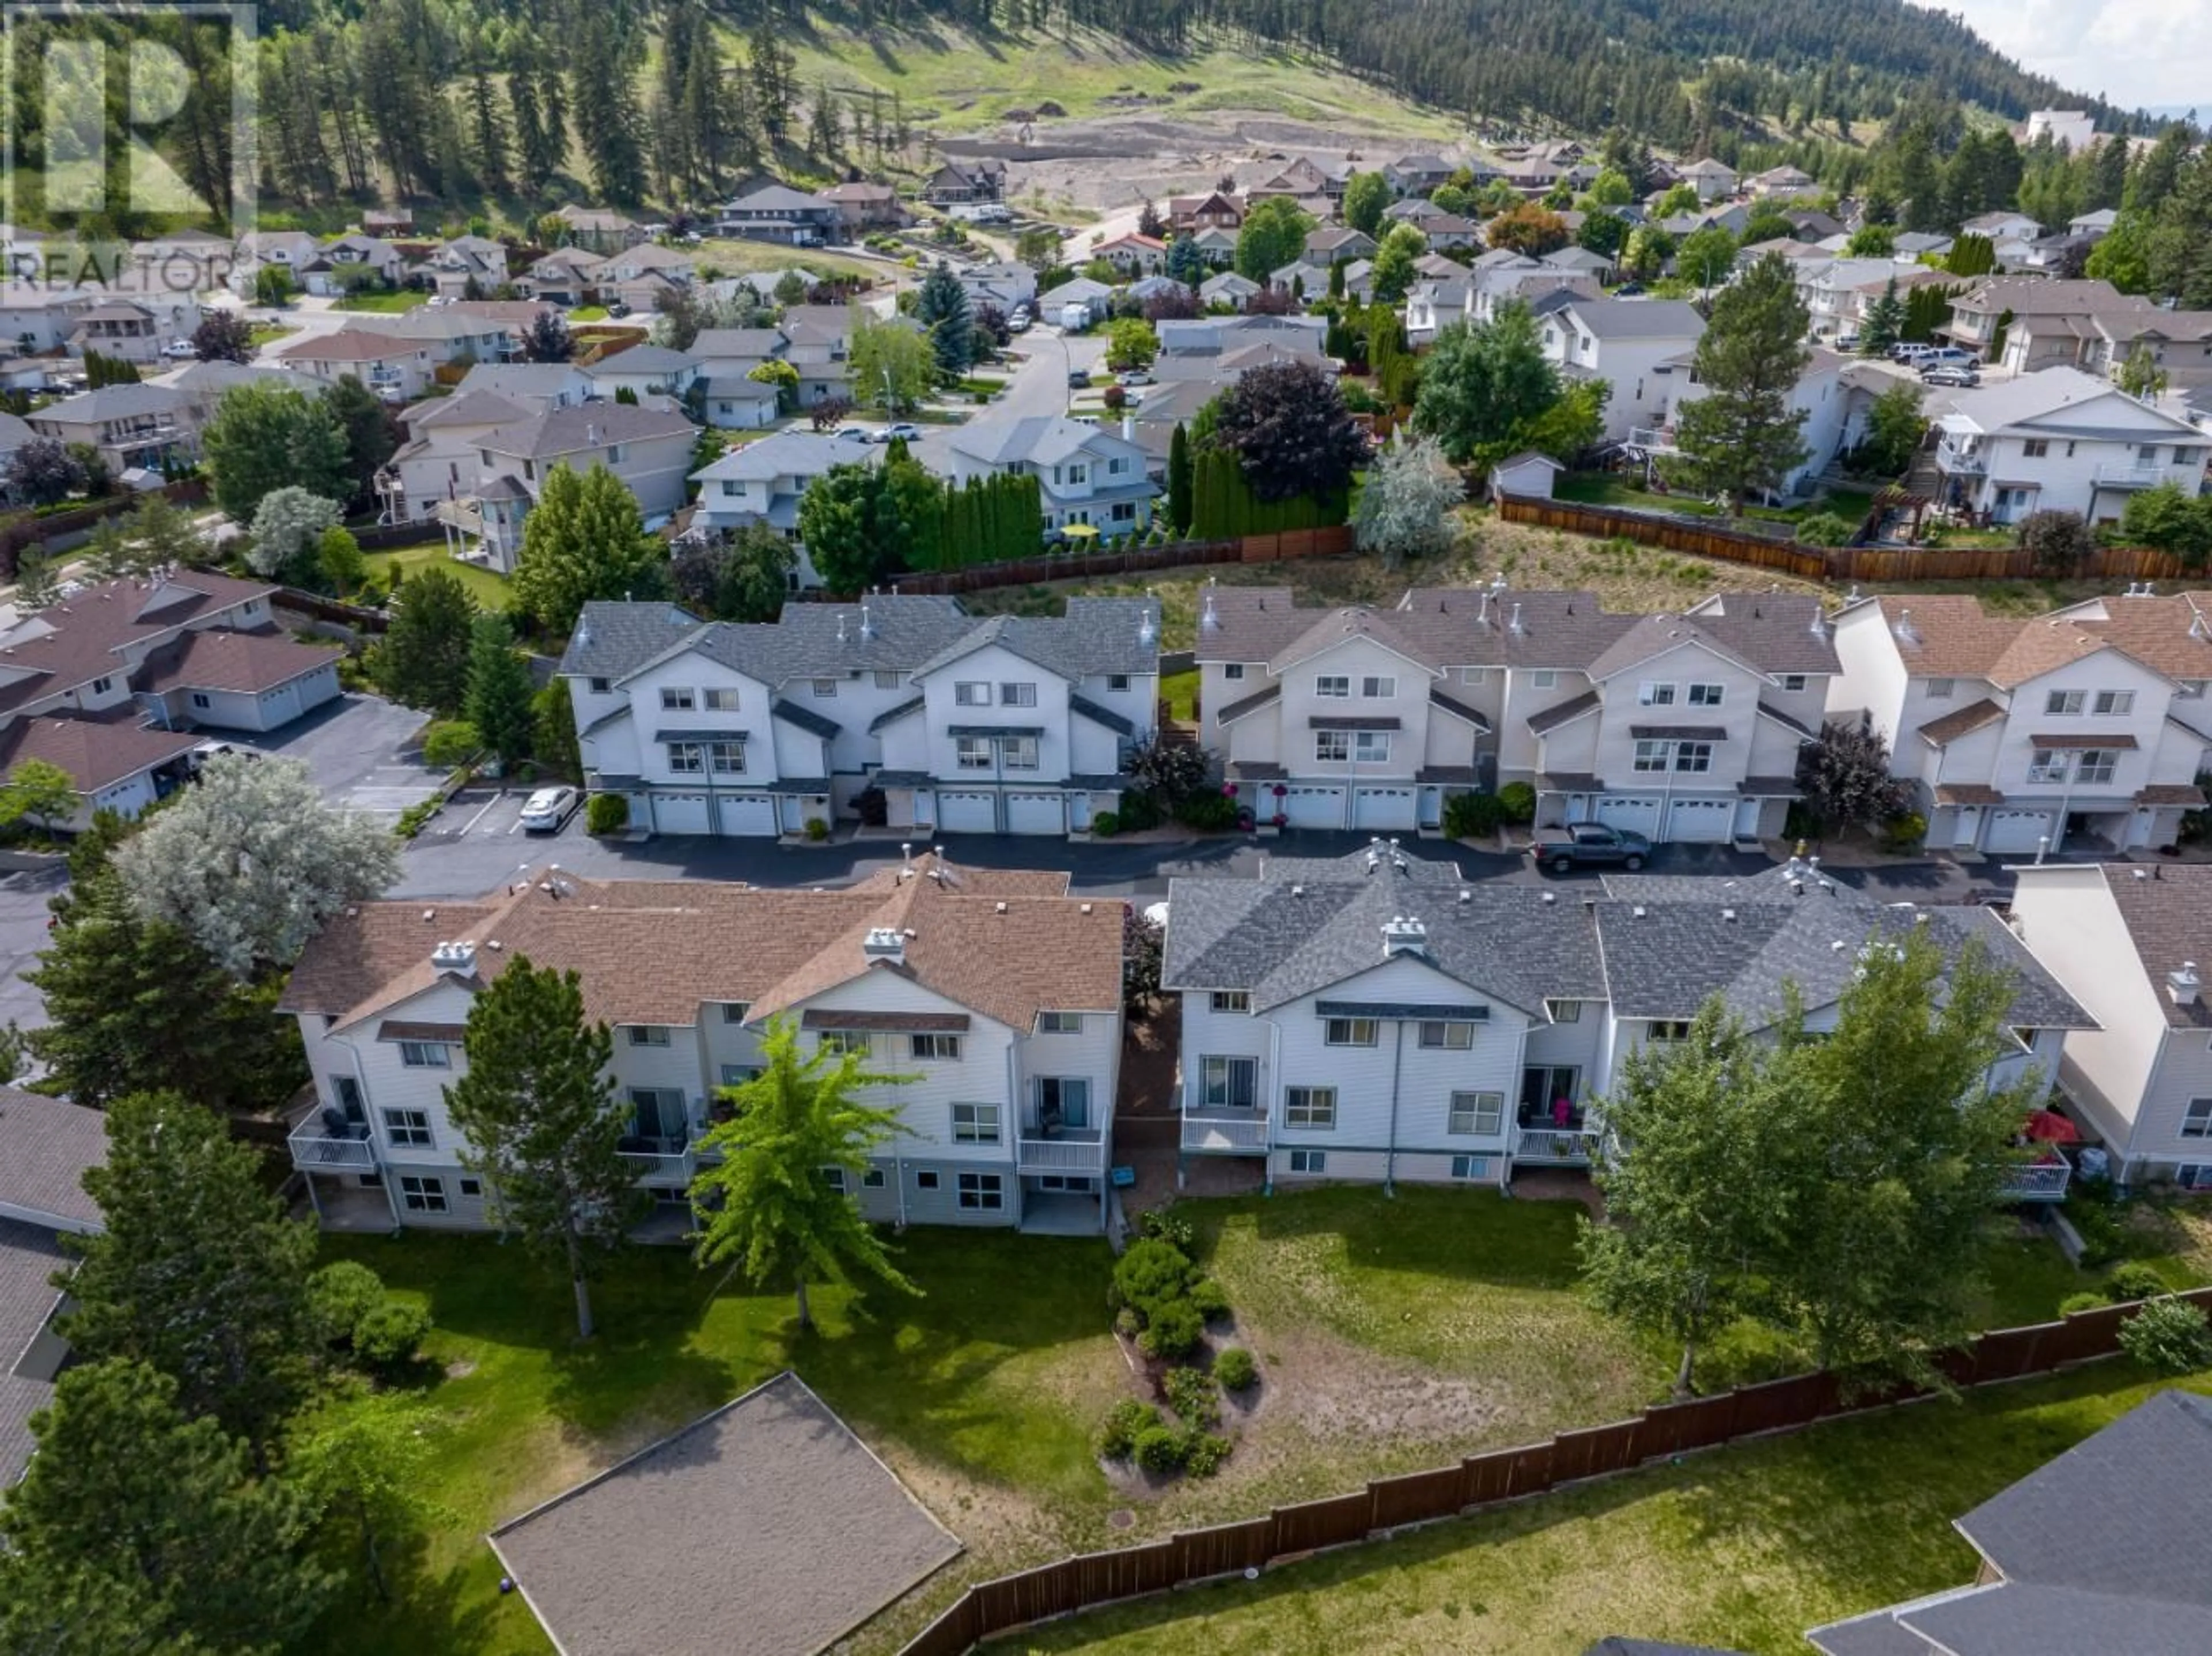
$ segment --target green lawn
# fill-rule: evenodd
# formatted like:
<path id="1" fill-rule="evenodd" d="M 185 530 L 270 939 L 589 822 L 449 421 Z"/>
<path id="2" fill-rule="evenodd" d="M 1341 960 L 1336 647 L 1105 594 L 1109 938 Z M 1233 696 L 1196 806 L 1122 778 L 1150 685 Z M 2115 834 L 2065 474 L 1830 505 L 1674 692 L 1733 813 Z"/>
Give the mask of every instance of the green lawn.
<path id="1" fill-rule="evenodd" d="M 1801 1434 L 1703 1454 L 1270 1572 L 1260 1582 L 1200 1589 L 1098 1611 L 1014 1635 L 1006 1649 L 1160 1656 L 1333 1656 L 1346 1651 L 1388 1651 L 1410 1656 L 1576 1656 L 1607 1634 L 1708 1643 L 1765 1656 L 1800 1656 L 1807 1628 L 1972 1580 L 1979 1561 L 1950 1521 L 2141 1402 L 2160 1385 L 2120 1361 L 2046 1379 L 1987 1388 L 1956 1403 L 1938 1402 L 1821 1425 Z M 2212 1393 L 2212 1375 L 2197 1376 L 2190 1389 Z"/>
<path id="2" fill-rule="evenodd" d="M 603 305 L 588 305 L 574 307 L 566 313 L 566 320 L 572 323 L 606 320 L 609 314 Z"/>
<path id="3" fill-rule="evenodd" d="M 405 571 L 403 581 L 434 564 L 458 576 L 483 609 L 505 611 L 511 601 L 511 588 L 507 578 L 481 566 L 457 562 L 448 557 L 441 543 L 431 544 L 365 555 L 364 561 L 371 583 L 388 588 L 394 566 Z"/>
<path id="4" fill-rule="evenodd" d="M 331 308 L 340 311 L 386 314 L 402 313 L 422 306 L 431 295 L 427 290 L 417 289 L 403 289 L 391 291 L 367 291 L 355 294 L 335 301 Z"/>
<path id="5" fill-rule="evenodd" d="M 1195 670 L 1186 673 L 1163 676 L 1159 684 L 1159 697 L 1169 704 L 1171 715 L 1179 721 L 1190 721 L 1195 717 L 1201 675 Z"/>
<path id="6" fill-rule="evenodd" d="M 258 348 L 280 340 L 300 332 L 298 326 L 278 323 L 259 323 L 249 327 L 248 342 L 250 345 Z"/>

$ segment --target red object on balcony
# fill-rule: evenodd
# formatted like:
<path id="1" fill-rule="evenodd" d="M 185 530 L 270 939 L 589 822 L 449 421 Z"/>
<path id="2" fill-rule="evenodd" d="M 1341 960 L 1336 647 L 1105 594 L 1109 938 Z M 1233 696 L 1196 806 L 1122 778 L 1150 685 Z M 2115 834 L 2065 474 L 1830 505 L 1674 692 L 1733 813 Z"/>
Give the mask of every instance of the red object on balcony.
<path id="1" fill-rule="evenodd" d="M 2035 1112 L 2027 1118 L 2024 1129 L 2027 1137 L 2032 1141 L 2050 1143 L 2079 1143 L 2081 1135 L 2076 1125 L 2065 1117 L 2051 1111 L 2045 1110 Z"/>

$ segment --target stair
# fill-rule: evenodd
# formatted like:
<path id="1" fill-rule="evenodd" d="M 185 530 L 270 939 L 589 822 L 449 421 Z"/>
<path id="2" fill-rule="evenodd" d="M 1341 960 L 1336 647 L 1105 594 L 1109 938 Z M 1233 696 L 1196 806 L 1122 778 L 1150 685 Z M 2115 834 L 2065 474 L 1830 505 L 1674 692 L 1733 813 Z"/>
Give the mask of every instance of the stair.
<path id="1" fill-rule="evenodd" d="M 1196 724 L 1170 720 L 1163 720 L 1158 728 L 1158 740 L 1163 746 L 1197 746 L 1199 743 L 1198 729 Z"/>

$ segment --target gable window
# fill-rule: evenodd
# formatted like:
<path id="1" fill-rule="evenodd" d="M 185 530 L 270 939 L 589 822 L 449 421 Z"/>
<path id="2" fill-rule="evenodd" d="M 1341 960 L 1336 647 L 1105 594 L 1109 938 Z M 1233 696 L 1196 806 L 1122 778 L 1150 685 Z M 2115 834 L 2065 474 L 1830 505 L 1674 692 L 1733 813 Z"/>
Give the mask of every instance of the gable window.
<path id="1" fill-rule="evenodd" d="M 2100 691 L 2096 693 L 2093 705 L 2094 713 L 2100 715 L 2124 715 L 2131 713 L 2135 699 L 2135 692 L 2124 691 Z"/>
<path id="2" fill-rule="evenodd" d="M 1787 673 L 1780 676 L 1781 689 L 1786 692 L 1798 692 L 1806 690 L 1808 677 L 1802 673 Z"/>
<path id="3" fill-rule="evenodd" d="M 964 707 L 985 707 L 992 704 L 992 685 L 987 682 L 959 681 L 954 685 L 955 704 Z"/>
<path id="4" fill-rule="evenodd" d="M 955 1103 L 951 1106 L 954 1142 L 962 1143 L 998 1143 L 1000 1136 L 1000 1112 L 999 1105 L 988 1103 Z"/>
<path id="5" fill-rule="evenodd" d="M 1377 1044 L 1379 1026 L 1376 1020 L 1370 1018 L 1338 1018 L 1327 1020 L 1325 1036 L 1327 1044 L 1333 1046 L 1373 1047 Z"/>
<path id="6" fill-rule="evenodd" d="M 1315 757 L 1317 763 L 1346 763 L 1350 757 L 1350 733 L 1342 731 L 1325 731 L 1315 732 Z"/>
<path id="7" fill-rule="evenodd" d="M 855 1053 L 865 1056 L 870 1052 L 870 1037 L 865 1031 L 824 1031 L 818 1036 L 817 1051 L 836 1055 Z"/>
<path id="8" fill-rule="evenodd" d="M 745 771 L 744 745 L 740 742 L 717 741 L 708 745 L 711 770 L 717 774 L 742 774 Z"/>
<path id="9" fill-rule="evenodd" d="M 410 1068 L 447 1068 L 450 1067 L 449 1047 L 446 1043 L 404 1041 L 399 1044 L 402 1065 Z"/>
<path id="10" fill-rule="evenodd" d="M 1646 682 L 1638 686 L 1638 703 L 1646 706 L 1670 706 L 1675 703 L 1677 686 L 1671 683 Z"/>
<path id="11" fill-rule="evenodd" d="M 1209 1010 L 1217 1014 L 1245 1014 L 1250 1011 L 1250 996 L 1248 991 L 1214 990 L 1209 992 Z"/>
<path id="12" fill-rule="evenodd" d="M 982 737 L 960 737 L 956 739 L 956 766 L 963 770 L 989 770 L 994 763 L 990 739 Z"/>
<path id="13" fill-rule="evenodd" d="M 1001 742 L 1002 764 L 1005 769 L 1010 770 L 1034 770 L 1040 768 L 1038 740 L 1036 737 L 1022 736 L 1006 739 Z"/>
<path id="14" fill-rule="evenodd" d="M 873 673 L 873 684 L 875 688 L 881 690 L 896 689 L 903 684 L 905 676 L 902 672 L 888 670 L 876 670 Z"/>
<path id="15" fill-rule="evenodd" d="M 1535 669 L 1530 673 L 1530 683 L 1532 688 L 1540 690 L 1555 688 L 1558 678 L 1558 671 L 1550 669 Z"/>
<path id="16" fill-rule="evenodd" d="M 1335 1125 L 1337 1094 L 1334 1087 L 1291 1087 L 1285 1092 L 1285 1125 L 1289 1128 L 1323 1130 L 1333 1129 Z"/>
<path id="17" fill-rule="evenodd" d="M 1504 1096 L 1500 1091 L 1479 1091 L 1475 1092 L 1455 1092 L 1450 1095 L 1447 1131 L 1453 1135 L 1494 1136 L 1501 1131 Z"/>
<path id="18" fill-rule="evenodd" d="M 737 712 L 740 707 L 740 692 L 737 687 L 707 687 L 702 692 L 704 710 L 714 712 Z"/>
<path id="19" fill-rule="evenodd" d="M 1462 685 L 1478 685 L 1486 683 L 1488 668 L 1480 667 L 1464 667 L 1459 669 L 1459 679 Z"/>
<path id="20" fill-rule="evenodd" d="M 1127 691 L 1131 686 L 1131 675 L 1125 673 L 1108 674 L 1107 687 L 1109 691 L 1119 692 Z"/>
<path id="21" fill-rule="evenodd" d="M 1336 699 L 1347 698 L 1350 694 L 1350 679 L 1345 675 L 1318 675 L 1315 681 L 1314 694 L 1320 698 Z"/>
<path id="22" fill-rule="evenodd" d="M 1474 1027 L 1472 1022 L 1455 1020 L 1428 1020 L 1419 1023 L 1419 1044 L 1421 1048 L 1460 1050 L 1470 1050 L 1473 1044 Z"/>
<path id="23" fill-rule="evenodd" d="M 1321 1175 L 1326 1172 L 1326 1154 L 1324 1151 L 1311 1149 L 1294 1149 L 1289 1152 L 1289 1172 L 1294 1174 Z"/>
<path id="24" fill-rule="evenodd" d="M 2189 1100 L 2179 1135 L 2185 1138 L 2201 1139 L 2212 1138 L 2212 1098 L 2198 1098 Z"/>
<path id="25" fill-rule="evenodd" d="M 1037 702 L 1036 685 L 1031 682 L 1008 682 L 999 685 L 999 702 L 1001 706 L 1016 707 L 1035 707 Z"/>
<path id="26" fill-rule="evenodd" d="M 1688 686 L 1687 704 L 1692 707 L 1717 708 L 1723 705 L 1726 686 L 1717 683 L 1694 683 Z"/>
<path id="27" fill-rule="evenodd" d="M 2027 774 L 2028 782 L 2046 783 L 2063 782 L 2066 773 L 2066 762 L 2063 753 L 2050 750 L 2033 750 Z"/>
<path id="28" fill-rule="evenodd" d="M 823 699 L 833 698 L 837 695 L 838 686 L 836 679 L 830 678 L 818 678 L 811 680 L 811 693 L 815 698 Z"/>
<path id="29" fill-rule="evenodd" d="M 2031 460 L 2046 458 L 2049 452 L 2049 441 L 2043 439 L 2029 439 L 2023 442 L 2023 457 Z"/>
<path id="30" fill-rule="evenodd" d="M 915 1033 L 909 1036 L 909 1056 L 915 1060 L 958 1061 L 960 1055 L 960 1041 L 957 1035 L 947 1033 Z"/>
<path id="31" fill-rule="evenodd" d="M 1242 680 L 1245 675 L 1245 664 L 1236 662 L 1223 664 L 1222 673 L 1225 680 L 1235 681 Z"/>
<path id="32" fill-rule="evenodd" d="M 1926 681 L 1926 695 L 1930 699 L 1951 699 L 1954 694 L 1955 680 L 1950 678 L 1932 678 Z"/>
<path id="33" fill-rule="evenodd" d="M 974 1211 L 1000 1211 L 1004 1207 L 1003 1182 L 1000 1174 L 962 1172 L 957 1175 L 957 1201 L 960 1209 Z"/>
<path id="34" fill-rule="evenodd" d="M 626 1026 L 628 1044 L 634 1047 L 647 1047 L 664 1048 L 671 1045 L 671 1031 L 667 1026 L 632 1025 Z"/>
<path id="35" fill-rule="evenodd" d="M 94 679 L 90 687 L 92 695 L 105 695 L 112 689 L 112 679 L 109 676 L 103 676 Z"/>
<path id="36" fill-rule="evenodd" d="M 2113 780 L 2118 756 L 2118 750 L 2088 749 L 2080 752 L 2075 774 L 2077 783 L 2092 784 L 2108 784 Z"/>
<path id="37" fill-rule="evenodd" d="M 1545 1002 L 1545 1008 L 1553 1024 L 1563 1024 L 1578 1022 L 1582 1015 L 1583 1003 L 1578 1000 L 1549 999 Z"/>
<path id="38" fill-rule="evenodd" d="M 1632 768 L 1636 772 L 1649 773 L 1664 772 L 1668 768 L 1671 754 L 1671 744 L 1662 740 L 1638 740 L 1635 744 Z"/>
<path id="39" fill-rule="evenodd" d="M 672 742 L 665 745 L 670 771 L 696 775 L 704 770 L 704 744 L 694 742 Z"/>
<path id="40" fill-rule="evenodd" d="M 663 687 L 659 692 L 660 706 L 664 711 L 691 711 L 695 705 L 695 691 L 687 687 Z"/>
<path id="41" fill-rule="evenodd" d="M 432 1148 L 434 1142 L 428 1113 L 425 1110 L 386 1108 L 382 1112 L 387 1136 L 395 1147 Z"/>
<path id="42" fill-rule="evenodd" d="M 1704 773 L 1711 770 L 1713 745 L 1707 742 L 1686 742 L 1675 744 L 1674 769 L 1678 773 Z"/>
<path id="43" fill-rule="evenodd" d="M 1668 1044 L 1682 1042 L 1688 1038 L 1691 1026 L 1687 1020 L 1651 1020 L 1645 1023 L 1645 1039 L 1647 1044 Z"/>
<path id="44" fill-rule="evenodd" d="M 609 679 L 603 677 L 593 677 L 589 679 L 589 690 L 592 694 L 608 694 L 611 686 Z"/>
<path id="45" fill-rule="evenodd" d="M 1387 762 L 1391 757 L 1392 733 L 1364 730 L 1353 733 L 1355 762 Z"/>
<path id="46" fill-rule="evenodd" d="M 2069 716 L 2081 714 L 2085 701 L 2085 692 L 2076 690 L 2054 690 L 2047 693 L 2045 711 L 2048 715 Z"/>
<path id="47" fill-rule="evenodd" d="M 404 1206 L 410 1211 L 436 1214 L 447 1213 L 448 1206 L 442 1179 L 439 1178 L 403 1174 L 398 1179 Z"/>
<path id="48" fill-rule="evenodd" d="M 1036 1032 L 1040 1034 L 1080 1034 L 1083 1027 L 1083 1018 L 1080 1013 L 1056 1011 L 1041 1011 L 1037 1015 Z"/>
<path id="49" fill-rule="evenodd" d="M 1362 679 L 1362 697 L 1369 699 L 1380 699 L 1394 697 L 1396 693 L 1396 679 L 1392 676 L 1366 676 Z"/>

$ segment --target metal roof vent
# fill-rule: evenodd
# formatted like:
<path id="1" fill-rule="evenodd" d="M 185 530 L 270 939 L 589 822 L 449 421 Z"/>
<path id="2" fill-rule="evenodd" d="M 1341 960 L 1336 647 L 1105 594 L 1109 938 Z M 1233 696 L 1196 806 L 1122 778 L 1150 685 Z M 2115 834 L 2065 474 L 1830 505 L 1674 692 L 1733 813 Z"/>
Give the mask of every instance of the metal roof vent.
<path id="1" fill-rule="evenodd" d="M 1555 904 L 1557 900 L 1556 892 L 1547 890 L 1541 893 L 1540 902 L 1545 905 L 1548 906 Z"/>
<path id="2" fill-rule="evenodd" d="M 1206 596 L 1199 624 L 1199 629 L 1202 635 L 1218 635 L 1221 625 L 1212 594 L 1210 591 Z"/>
<path id="3" fill-rule="evenodd" d="M 1632 913 L 1633 917 L 1639 918 L 1645 917 L 1647 910 L 1644 905 L 1640 904 L 1632 905 Z"/>
<path id="4" fill-rule="evenodd" d="M 904 964 L 905 940 L 900 930 L 890 928 L 871 928 L 865 935 L 862 947 L 864 960 L 871 964 L 878 962 L 896 965 Z"/>
<path id="5" fill-rule="evenodd" d="M 860 622 L 859 635 L 861 641 L 865 642 L 872 640 L 875 636 L 868 606 L 863 605 L 860 610 Z"/>
<path id="6" fill-rule="evenodd" d="M 2167 975 L 2167 993 L 2176 1005 L 2185 1006 L 2196 1004 L 2198 1000 L 2200 983 L 2194 961 L 2185 961 L 2179 970 Z"/>
<path id="7" fill-rule="evenodd" d="M 1525 630 L 1522 619 L 1522 605 L 1516 600 L 1512 606 L 1508 623 L 1508 630 L 1516 636 L 1525 636 Z"/>
<path id="8" fill-rule="evenodd" d="M 1156 616 L 1148 606 L 1142 614 L 1137 639 L 1140 646 L 1150 648 L 1158 642 L 1158 632 Z"/>
<path id="9" fill-rule="evenodd" d="M 1396 916 L 1383 925 L 1382 933 L 1386 957 L 1406 953 L 1419 954 L 1425 953 L 1426 927 L 1416 917 Z"/>
<path id="10" fill-rule="evenodd" d="M 465 975 L 473 972 L 477 947 L 471 940 L 440 941 L 434 945 L 431 959 L 434 968 L 442 972 Z"/>
<path id="11" fill-rule="evenodd" d="M 1917 646 L 1921 642 L 1920 636 L 1911 624 L 1911 611 L 1908 608 L 1900 611 L 1896 621 L 1893 624 L 1893 634 L 1902 642 Z"/>
<path id="12" fill-rule="evenodd" d="M 1721 911 L 1721 916 L 1723 922 L 1734 923 L 1737 918 L 1737 910 L 1731 907 L 1725 907 Z"/>

